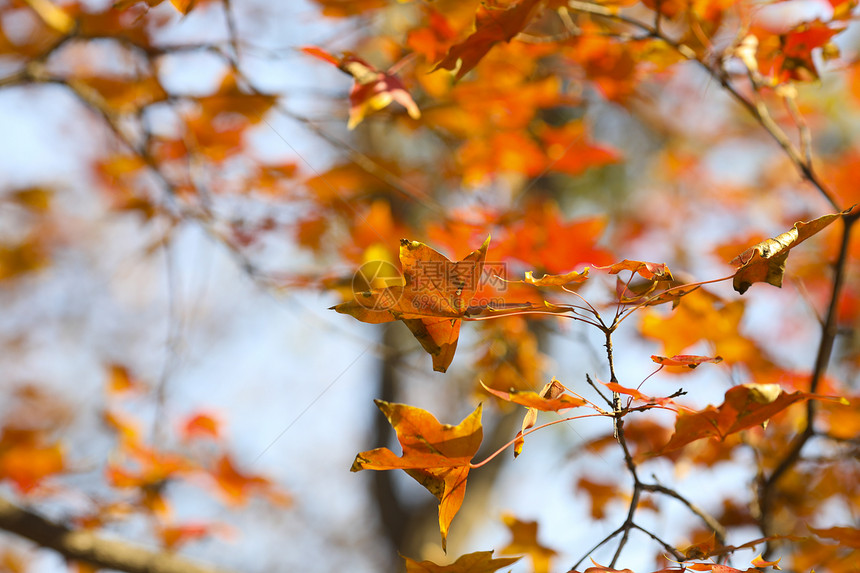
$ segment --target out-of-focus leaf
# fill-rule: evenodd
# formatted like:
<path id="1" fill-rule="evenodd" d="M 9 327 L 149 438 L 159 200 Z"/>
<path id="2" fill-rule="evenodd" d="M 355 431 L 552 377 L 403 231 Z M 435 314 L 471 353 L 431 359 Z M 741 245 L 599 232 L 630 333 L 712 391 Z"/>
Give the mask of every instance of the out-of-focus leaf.
<path id="1" fill-rule="evenodd" d="M 833 527 L 825 529 L 811 528 L 808 529 L 817 536 L 838 541 L 840 545 L 856 549 L 860 549 L 860 529 L 851 527 Z"/>
<path id="2" fill-rule="evenodd" d="M 49 0 L 24 0 L 27 5 L 51 28 L 60 33 L 67 34 L 72 31 L 75 25 L 74 19 L 64 10 Z"/>
<path id="3" fill-rule="evenodd" d="M 812 399 L 838 401 L 845 399 L 835 398 L 800 392 L 786 393 L 777 384 L 754 384 L 750 383 L 733 387 L 725 395 L 725 402 L 718 407 L 710 406 L 700 411 L 681 411 L 676 421 L 675 432 L 669 442 L 661 448 L 658 454 L 669 452 L 699 439 L 710 437 L 722 440 L 729 435 L 767 422 L 770 418 L 793 404 Z"/>
<path id="4" fill-rule="evenodd" d="M 187 440 L 204 437 L 205 438 L 220 439 L 220 430 L 221 422 L 214 416 L 207 413 L 197 413 L 185 420 L 181 427 L 181 432 L 184 439 Z"/>
<path id="5" fill-rule="evenodd" d="M 244 504 L 252 493 L 259 493 L 263 495 L 269 500 L 281 506 L 285 506 L 291 503 L 290 497 L 282 492 L 268 479 L 258 475 L 248 474 L 241 472 L 229 456 L 225 453 L 218 460 L 213 468 L 209 472 L 217 485 L 219 490 L 230 503 L 236 505 Z"/>
<path id="6" fill-rule="evenodd" d="M 501 549 L 500 553 L 505 555 L 520 554 L 527 554 L 531 559 L 534 573 L 549 573 L 551 560 L 558 552 L 541 544 L 537 538 L 538 523 L 534 521 L 522 521 L 511 515 L 505 515 L 502 519 L 509 530 L 512 538 L 508 545 Z"/>
<path id="7" fill-rule="evenodd" d="M 587 495 L 590 506 L 591 518 L 598 520 L 603 519 L 606 514 L 606 507 L 608 503 L 621 498 L 622 494 L 617 484 L 606 482 L 598 482 L 582 476 L 577 482 L 576 488 L 585 492 Z"/>
<path id="8" fill-rule="evenodd" d="M 19 430 L 5 427 L 0 435 L 0 482 L 8 480 L 16 486 L 18 490 L 24 493 L 32 491 L 47 477 L 62 472 L 65 468 L 64 450 L 60 442 L 53 442 L 47 439 L 42 432 L 34 430 Z"/>
<path id="9" fill-rule="evenodd" d="M 383 109 L 393 102 L 401 103 L 411 118 L 418 119 L 422 116 L 417 105 L 399 78 L 389 72 L 382 72 L 357 56 L 350 54 L 345 54 L 339 58 L 315 46 L 309 46 L 302 49 L 305 53 L 312 55 L 337 67 L 354 78 L 355 82 L 349 96 L 351 105 L 348 126 L 350 130 L 355 128 L 364 118 L 369 113 Z"/>
<path id="10" fill-rule="evenodd" d="M 506 9 L 483 5 L 478 10 L 475 21 L 475 31 L 463 41 L 451 47 L 445 57 L 435 65 L 434 70 L 445 69 L 455 72 L 455 77 L 457 81 L 474 68 L 496 43 L 509 41 L 526 27 L 534 9 L 541 0 L 520 0 Z"/>

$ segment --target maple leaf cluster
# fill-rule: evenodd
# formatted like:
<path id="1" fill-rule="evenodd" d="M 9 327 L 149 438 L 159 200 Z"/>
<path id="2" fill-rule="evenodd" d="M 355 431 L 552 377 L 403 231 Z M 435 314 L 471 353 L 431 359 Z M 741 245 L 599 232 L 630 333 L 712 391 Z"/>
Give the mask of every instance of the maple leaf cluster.
<path id="1" fill-rule="evenodd" d="M 63 272 L 76 249 L 112 248 L 123 240 L 93 240 L 94 222 L 81 222 L 81 205 L 100 204 L 98 219 L 131 221 L 145 258 L 165 255 L 172 290 L 188 228 L 199 231 L 255 283 L 274 294 L 308 289 L 335 297 L 332 309 L 366 323 L 367 338 L 382 330 L 378 407 L 395 432 L 401 451 L 381 447 L 357 453 L 350 470 L 402 470 L 435 497 L 442 551 L 476 519 L 463 519 L 476 481 L 509 463 L 544 464 L 535 443 L 554 426 L 593 423 L 598 433 L 552 452 L 581 463 L 570 486 L 589 500 L 582 512 L 595 521 L 621 519 L 611 535 L 581 543 L 590 548 L 576 564 L 560 562 L 581 549 L 542 542 L 538 522 L 498 514 L 511 539 L 497 551 L 470 551 L 441 564 L 405 550 L 433 545 L 418 537 L 416 504 L 375 481 L 386 516 L 381 527 L 403 551 L 406 571 L 491 572 L 527 562 L 535 572 L 615 573 L 632 544 L 661 571 L 756 571 L 789 562 L 795 570 L 855 571 L 859 529 L 848 519 L 860 505 L 856 471 L 860 308 L 860 251 L 851 233 L 858 214 L 856 113 L 860 107 L 860 54 L 849 45 L 857 0 L 828 0 L 807 11 L 787 2 L 764 5 L 750 0 L 436 0 L 432 2 L 313 0 L 308 9 L 338 33 L 289 42 L 288 53 L 266 46 L 267 8 L 207 0 L 127 0 L 103 4 L 24 0 L 0 6 L 0 91 L 63 93 L 87 119 L 86 142 L 106 140 L 81 167 L 92 202 L 68 198 L 63 183 L 0 181 L 0 295 L 13 302 Z M 10 384 L 0 399 L 0 482 L 23 505 L 71 492 L 78 473 L 96 474 L 103 495 L 68 520 L 72 527 L 96 531 L 138 517 L 167 555 L 208 537 L 233 538 L 239 533 L 222 522 L 177 518 L 177 489 L 200 486 L 234 509 L 257 497 L 285 513 L 303 501 L 251 469 L 229 445 L 224 413 L 200 407 L 173 421 L 173 430 L 144 431 L 140 411 L 174 412 L 165 388 L 172 362 L 157 389 L 114 360 L 98 356 L 109 374 L 98 421 L 112 448 L 104 463 L 83 460 L 68 428 L 76 415 L 35 383 Z M 745 477 L 744 497 L 682 491 L 650 471 L 668 460 L 680 476 L 732 463 Z M 463 421 L 450 426 L 423 408 L 397 402 L 427 368 L 429 354 L 434 388 Z M 294 103 L 306 96 L 254 68 L 282 56 L 290 80 L 310 80 L 311 105 Z M 643 512 L 664 512 L 668 503 L 680 503 L 698 524 L 646 528 Z M 181 298 L 171 291 L 170 355 L 183 345 Z M 28 333 L 0 339 L 7 355 L 44 343 L 44 337 Z M 587 466 L 612 451 L 618 471 L 596 477 Z M 581 342 L 583 352 L 555 360 L 555 339 Z M 209 58 L 198 84 L 181 62 L 188 56 Z M 295 127 L 327 153 L 308 153 L 291 138 Z M 619 342 L 621 329 L 657 348 L 645 352 Z M 22 572 L 21 558 L 0 548 L 0 567 Z M 59 551 L 74 564 L 81 551 L 63 545 Z M 325 86 L 316 77 L 336 69 L 343 73 Z M 85 555 L 86 567 L 112 566 Z M 590 557 L 614 545 L 605 562 Z M 545 512 L 559 496 L 547 491 Z M 414 347 L 423 361 L 408 362 Z"/>

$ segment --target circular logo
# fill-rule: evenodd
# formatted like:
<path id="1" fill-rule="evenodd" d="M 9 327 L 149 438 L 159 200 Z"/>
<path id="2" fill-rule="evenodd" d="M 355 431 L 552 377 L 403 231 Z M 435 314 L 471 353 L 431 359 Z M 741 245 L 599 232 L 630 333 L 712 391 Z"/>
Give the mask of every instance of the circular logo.
<path id="1" fill-rule="evenodd" d="M 353 276 L 352 285 L 355 300 L 360 306 L 372 310 L 382 311 L 390 309 L 399 301 L 402 291 L 398 289 L 392 289 L 392 287 L 402 287 L 405 282 L 400 270 L 393 264 L 387 261 L 375 260 L 363 264 Z"/>

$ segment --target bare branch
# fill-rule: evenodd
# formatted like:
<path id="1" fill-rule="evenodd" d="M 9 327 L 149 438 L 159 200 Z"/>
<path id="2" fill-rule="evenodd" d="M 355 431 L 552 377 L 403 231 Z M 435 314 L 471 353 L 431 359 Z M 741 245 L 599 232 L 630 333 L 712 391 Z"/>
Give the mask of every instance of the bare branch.
<path id="1" fill-rule="evenodd" d="M 54 550 L 67 559 L 86 563 L 101 569 L 110 569 L 134 573 L 220 573 L 218 569 L 194 563 L 173 553 L 155 551 L 121 541 L 102 538 L 89 531 L 71 529 L 18 506 L 0 496 L 0 528 L 32 541 L 40 546 Z"/>

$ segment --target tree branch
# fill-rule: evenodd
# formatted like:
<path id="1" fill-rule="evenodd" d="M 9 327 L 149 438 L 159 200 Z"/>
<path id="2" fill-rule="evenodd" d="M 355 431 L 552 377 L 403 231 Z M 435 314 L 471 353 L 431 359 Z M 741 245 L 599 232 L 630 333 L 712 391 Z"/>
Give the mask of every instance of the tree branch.
<path id="1" fill-rule="evenodd" d="M 101 569 L 110 569 L 133 573 L 218 573 L 223 571 L 192 562 L 172 553 L 154 551 L 121 541 L 102 538 L 89 531 L 77 531 L 56 523 L 12 503 L 7 499 L 0 497 L 0 528 L 32 541 L 40 546 L 54 550 L 67 559 L 86 563 Z"/>

